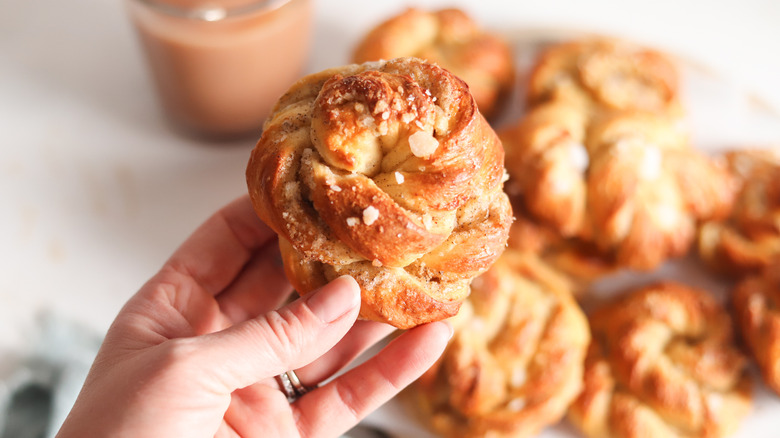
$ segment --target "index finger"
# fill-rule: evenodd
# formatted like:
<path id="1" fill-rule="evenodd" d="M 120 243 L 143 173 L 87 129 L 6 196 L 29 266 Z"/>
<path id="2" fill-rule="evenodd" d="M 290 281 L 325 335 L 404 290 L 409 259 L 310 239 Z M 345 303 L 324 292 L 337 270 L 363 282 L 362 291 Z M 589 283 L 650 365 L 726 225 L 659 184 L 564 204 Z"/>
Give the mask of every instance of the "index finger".
<path id="1" fill-rule="evenodd" d="M 330 382 L 309 392 L 294 402 L 291 406 L 295 412 L 297 423 L 301 436 L 337 436 L 352 427 L 415 380 L 434 364 L 445 348 L 452 333 L 451 325 L 443 322 L 434 322 L 408 330 L 390 343 L 376 355 Z"/>
<path id="2" fill-rule="evenodd" d="M 215 296 L 233 282 L 255 252 L 269 244 L 276 242 L 275 233 L 258 218 L 247 195 L 244 195 L 222 208 L 199 227 L 192 234 L 174 253 L 165 264 L 163 270 L 170 269 L 192 280 L 200 287 Z"/>

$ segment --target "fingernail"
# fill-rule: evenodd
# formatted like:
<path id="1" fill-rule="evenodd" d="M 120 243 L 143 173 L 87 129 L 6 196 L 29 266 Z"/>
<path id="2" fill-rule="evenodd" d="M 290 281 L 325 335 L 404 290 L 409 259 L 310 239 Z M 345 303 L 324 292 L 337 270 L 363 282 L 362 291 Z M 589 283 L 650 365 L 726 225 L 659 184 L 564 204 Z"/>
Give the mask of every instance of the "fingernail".
<path id="1" fill-rule="evenodd" d="M 442 321 L 447 327 L 449 331 L 449 333 L 448 340 L 452 338 L 454 334 L 454 329 L 451 323 L 450 322 L 445 320 L 446 321 Z"/>
<path id="2" fill-rule="evenodd" d="M 335 321 L 360 304 L 361 299 L 360 294 L 360 289 L 356 281 L 350 276 L 345 275 L 335 279 L 329 283 L 313 293 L 307 301 L 307 305 L 316 316 L 323 322 L 328 323 Z"/>

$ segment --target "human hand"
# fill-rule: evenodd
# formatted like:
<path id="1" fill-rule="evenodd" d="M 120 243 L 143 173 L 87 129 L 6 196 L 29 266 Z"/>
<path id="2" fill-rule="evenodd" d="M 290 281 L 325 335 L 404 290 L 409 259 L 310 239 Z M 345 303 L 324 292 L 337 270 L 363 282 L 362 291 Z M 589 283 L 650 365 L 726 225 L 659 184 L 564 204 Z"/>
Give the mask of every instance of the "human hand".
<path id="1" fill-rule="evenodd" d="M 211 217 L 180 247 L 157 274 L 124 306 L 109 330 L 76 403 L 59 432 L 58 438 L 111 436 L 116 437 L 318 437 L 339 436 L 422 374 L 441 354 L 452 331 L 447 323 L 431 323 L 405 332 L 364 363 L 289 403 L 273 377 L 293 368 L 306 386 L 324 381 L 394 329 L 388 325 L 356 320 L 360 305 L 360 289 L 352 278 L 344 276 L 276 311 L 293 290 L 281 270 L 275 234 L 257 218 L 247 197 L 240 198 Z"/>

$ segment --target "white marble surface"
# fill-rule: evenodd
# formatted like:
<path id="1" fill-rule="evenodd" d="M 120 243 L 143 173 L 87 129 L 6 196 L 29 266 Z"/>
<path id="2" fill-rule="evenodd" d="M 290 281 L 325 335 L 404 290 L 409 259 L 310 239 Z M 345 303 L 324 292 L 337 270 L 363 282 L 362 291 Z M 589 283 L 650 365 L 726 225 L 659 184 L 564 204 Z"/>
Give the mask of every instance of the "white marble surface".
<path id="1" fill-rule="evenodd" d="M 90 0 L 4 0 L 0 18 L 0 231 L 0 371 L 12 361 L 8 358 L 24 350 L 32 335 L 36 315 L 47 309 L 103 332 L 126 299 L 150 276 L 181 241 L 215 209 L 245 192 L 243 172 L 253 140 L 223 144 L 209 144 L 182 137 L 170 129 L 162 118 L 133 33 L 120 1 Z M 755 94 L 776 110 L 780 109 L 780 3 L 775 0 L 665 0 L 638 3 L 613 0 L 524 2 L 477 1 L 420 1 L 416 5 L 462 5 L 485 25 L 509 35 L 531 28 L 596 31 L 630 38 L 670 50 L 708 66 L 730 85 L 726 96 L 736 96 L 732 102 L 711 101 L 719 124 L 735 126 L 725 136 L 706 139 L 740 141 L 742 133 L 730 105 L 747 93 Z M 400 9 L 398 2 L 319 1 L 316 8 L 317 24 L 309 71 L 345 63 L 358 37 L 383 17 Z M 776 403 L 769 410 L 762 405 L 753 417 L 767 419 L 747 424 L 750 436 L 772 436 L 763 426 L 780 412 Z M 770 129 L 758 139 L 780 141 Z"/>

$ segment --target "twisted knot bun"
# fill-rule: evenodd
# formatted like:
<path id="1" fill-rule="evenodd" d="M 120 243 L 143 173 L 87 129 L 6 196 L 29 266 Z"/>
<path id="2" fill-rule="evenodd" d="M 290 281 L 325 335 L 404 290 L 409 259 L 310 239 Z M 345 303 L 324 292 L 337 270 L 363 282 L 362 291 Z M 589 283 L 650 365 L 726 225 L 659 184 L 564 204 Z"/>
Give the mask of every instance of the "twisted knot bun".
<path id="1" fill-rule="evenodd" d="M 780 273 L 775 265 L 771 265 L 761 275 L 751 276 L 741 281 L 734 291 L 732 298 L 735 316 L 743 338 L 756 361 L 766 383 L 771 389 L 780 394 L 780 341 Z"/>
<path id="2" fill-rule="evenodd" d="M 511 199 L 515 218 L 511 226 L 507 244 L 510 249 L 525 253 L 535 254 L 546 263 L 569 278 L 574 296 L 578 298 L 587 293 L 590 283 L 615 271 L 617 267 L 613 262 L 600 255 L 598 250 L 593 243 L 574 238 L 566 238 L 551 227 L 533 219 L 527 211 L 520 205 L 520 198 Z"/>
<path id="3" fill-rule="evenodd" d="M 306 293 L 341 275 L 350 274 L 361 284 L 363 301 L 361 316 L 405 328 L 454 315 L 467 294 L 470 281 L 489 267 L 505 247 L 512 211 L 503 189 L 503 151 L 500 141 L 479 112 L 464 82 L 439 67 L 413 58 L 335 68 L 300 79 L 278 102 L 248 163 L 247 178 L 250 195 L 258 215 L 280 235 L 280 245 L 287 275 L 300 293 Z"/>
<path id="4" fill-rule="evenodd" d="M 546 426 L 555 423 L 564 415 L 569 404 L 581 390 L 584 358 L 590 338 L 587 321 L 568 289 L 567 281 L 533 255 L 507 250 L 489 270 L 473 282 L 471 294 L 458 315 L 450 320 L 456 332 L 443 356 L 416 384 L 424 410 L 434 429 L 445 437 L 533 437 Z"/>
<path id="5" fill-rule="evenodd" d="M 726 215 L 733 201 L 736 186 L 725 167 L 690 148 L 686 137 L 666 116 L 639 112 L 622 112 L 592 121 L 576 107 L 562 101 L 554 101 L 536 107 L 515 127 L 502 134 L 507 153 L 507 169 L 512 177 L 508 191 L 522 199 L 521 203 L 532 217 L 566 237 L 574 237 L 593 244 L 601 254 L 620 266 L 644 270 L 652 269 L 668 258 L 685 254 L 694 238 L 696 222 Z"/>
<path id="6" fill-rule="evenodd" d="M 731 215 L 725 220 L 720 221 L 716 220 L 704 223 L 699 232 L 699 252 L 703 259 L 720 272 L 736 274 L 758 273 L 780 256 L 780 149 L 768 150 L 737 151 L 726 154 L 730 169 L 739 181 L 740 189 Z"/>
<path id="7" fill-rule="evenodd" d="M 653 50 L 615 39 L 594 38 L 555 45 L 546 50 L 538 60 L 531 74 L 528 90 L 528 104 L 535 105 L 554 100 L 563 100 L 591 112 L 635 110 L 680 115 L 682 111 L 679 99 L 679 80 L 675 66 L 665 55 Z"/>
<path id="8" fill-rule="evenodd" d="M 660 53 L 617 40 L 591 39 L 552 46 L 539 58 L 531 75 L 528 88 L 529 112 L 519 123 L 502 134 L 507 155 L 507 169 L 511 177 L 507 189 L 528 215 L 528 222 L 537 222 L 540 230 L 548 229 L 563 238 L 543 250 L 546 260 L 557 259 L 566 266 L 555 265 L 583 279 L 592 279 L 618 268 L 650 270 L 669 258 L 685 254 L 694 240 L 698 222 L 726 216 L 733 202 L 736 186 L 725 166 L 698 153 L 690 147 L 687 136 L 680 128 L 680 111 L 676 70 L 670 60 Z M 604 263 L 594 263 L 588 252 L 604 259 Z"/>
<path id="9" fill-rule="evenodd" d="M 708 293 L 675 283 L 662 283 L 643 288 L 595 312 L 590 318 L 593 340 L 585 362 L 584 390 L 568 411 L 571 421 L 588 436 L 601 438 L 646 436 L 659 437 L 721 437 L 733 433 L 750 408 L 750 383 L 746 371 L 746 361 L 734 344 L 730 318 Z"/>
<path id="10" fill-rule="evenodd" d="M 481 113 L 488 117 L 494 116 L 513 85 L 514 69 L 511 50 L 505 42 L 495 36 L 483 32 L 471 18 L 459 9 L 444 9 L 430 12 L 410 8 L 380 24 L 366 35 L 354 52 L 353 61 L 357 63 L 402 57 L 414 56 L 440 65 L 467 82 Z"/>

